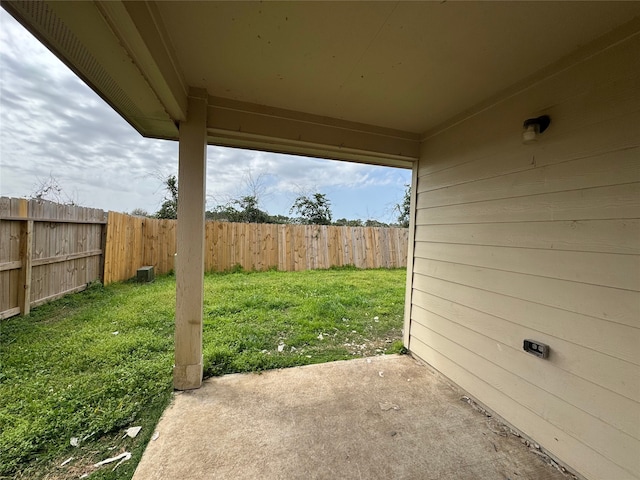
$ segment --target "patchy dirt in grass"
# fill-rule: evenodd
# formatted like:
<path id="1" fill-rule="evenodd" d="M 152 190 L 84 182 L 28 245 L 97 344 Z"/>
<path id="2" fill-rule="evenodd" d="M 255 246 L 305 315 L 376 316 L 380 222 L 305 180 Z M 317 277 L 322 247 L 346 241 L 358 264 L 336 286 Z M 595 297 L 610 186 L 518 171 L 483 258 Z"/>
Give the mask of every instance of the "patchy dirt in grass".
<path id="1" fill-rule="evenodd" d="M 365 357 L 379 355 L 383 355 L 389 353 L 399 353 L 397 342 L 400 341 L 400 332 L 396 335 L 389 334 L 381 338 L 377 338 L 373 340 L 355 335 L 351 338 L 347 338 L 342 346 L 346 347 L 351 355 Z"/>

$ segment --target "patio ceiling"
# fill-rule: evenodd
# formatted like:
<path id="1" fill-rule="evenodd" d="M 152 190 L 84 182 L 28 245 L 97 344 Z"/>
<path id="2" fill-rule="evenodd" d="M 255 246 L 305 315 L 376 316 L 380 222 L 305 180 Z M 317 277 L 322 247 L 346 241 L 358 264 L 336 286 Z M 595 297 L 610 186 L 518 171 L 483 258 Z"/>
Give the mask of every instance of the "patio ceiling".
<path id="1" fill-rule="evenodd" d="M 5 2 L 1 4 L 52 50 L 145 137 L 178 139 L 177 121 L 185 120 L 189 88 L 205 89 L 208 94 L 207 140 L 213 144 L 408 167 L 418 158 L 420 140 L 429 132 L 502 92 L 640 14 L 640 2 L 277 2 Z"/>

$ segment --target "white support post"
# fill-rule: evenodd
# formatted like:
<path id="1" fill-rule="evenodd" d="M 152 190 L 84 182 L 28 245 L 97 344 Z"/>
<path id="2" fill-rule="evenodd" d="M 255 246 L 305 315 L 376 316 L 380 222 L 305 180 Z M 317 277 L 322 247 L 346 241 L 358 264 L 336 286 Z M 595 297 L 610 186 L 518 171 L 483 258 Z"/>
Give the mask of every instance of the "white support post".
<path id="1" fill-rule="evenodd" d="M 178 199 L 176 288 L 175 364 L 173 372 L 174 388 L 178 390 L 196 389 L 201 386 L 203 373 L 202 352 L 202 332 L 204 273 L 206 149 L 207 144 L 206 129 L 207 103 L 207 91 L 202 89 L 191 89 L 189 93 L 187 119 L 180 122 L 179 143 Z"/>

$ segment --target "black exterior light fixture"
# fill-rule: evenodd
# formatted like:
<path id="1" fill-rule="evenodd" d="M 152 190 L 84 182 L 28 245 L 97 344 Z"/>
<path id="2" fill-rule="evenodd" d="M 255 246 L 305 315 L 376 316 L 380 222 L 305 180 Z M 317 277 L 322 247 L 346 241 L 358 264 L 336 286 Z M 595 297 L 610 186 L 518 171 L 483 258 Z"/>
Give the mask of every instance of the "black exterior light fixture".
<path id="1" fill-rule="evenodd" d="M 549 127 L 551 120 L 548 115 L 544 115 L 536 118 L 531 118 L 524 121 L 523 128 L 523 144 L 531 144 L 537 142 L 537 137 L 545 131 Z"/>

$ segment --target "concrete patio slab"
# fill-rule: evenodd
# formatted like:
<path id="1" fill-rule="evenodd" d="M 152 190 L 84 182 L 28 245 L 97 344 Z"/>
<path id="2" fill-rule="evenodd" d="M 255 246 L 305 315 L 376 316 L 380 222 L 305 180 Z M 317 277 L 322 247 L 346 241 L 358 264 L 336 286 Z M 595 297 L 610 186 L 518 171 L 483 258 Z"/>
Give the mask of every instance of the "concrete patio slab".
<path id="1" fill-rule="evenodd" d="M 157 427 L 158 439 L 149 443 L 133 480 L 186 479 L 422 479 L 545 480 L 566 479 L 565 475 L 545 462 L 522 443 L 521 439 L 507 432 L 494 421 L 461 400 L 461 393 L 433 370 L 408 356 L 382 356 L 264 372 L 260 374 L 234 374 L 207 380 L 201 389 L 177 394 L 173 403 L 164 414 Z"/>

